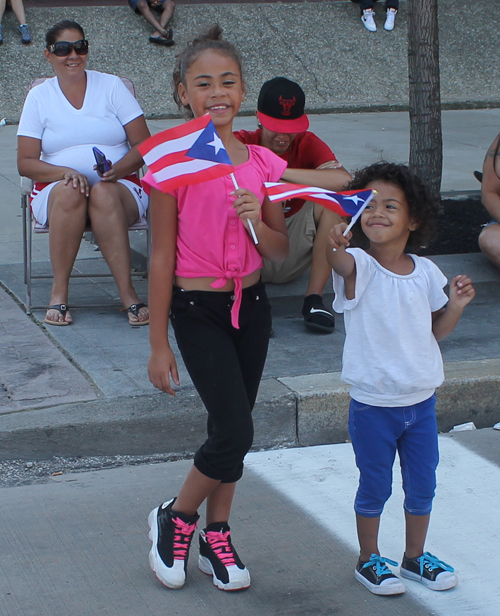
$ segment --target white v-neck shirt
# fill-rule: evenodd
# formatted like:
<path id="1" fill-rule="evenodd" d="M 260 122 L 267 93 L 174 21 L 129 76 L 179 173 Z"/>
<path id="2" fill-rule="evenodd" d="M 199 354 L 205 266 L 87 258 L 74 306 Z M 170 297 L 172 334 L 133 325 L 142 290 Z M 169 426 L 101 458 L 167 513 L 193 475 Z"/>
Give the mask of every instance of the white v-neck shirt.
<path id="1" fill-rule="evenodd" d="M 143 114 L 141 106 L 119 78 L 113 75 L 87 70 L 87 86 L 82 109 L 76 109 L 63 94 L 56 77 L 47 80 L 29 92 L 25 102 L 18 129 L 18 135 L 40 139 L 42 148 L 41 160 L 54 165 L 70 167 L 86 175 L 91 186 L 100 179 L 93 169 L 95 162 L 92 147 L 96 146 L 105 154 L 106 158 L 115 163 L 127 153 L 129 146 L 124 126 Z"/>
<path id="2" fill-rule="evenodd" d="M 444 380 L 443 362 L 439 347 L 432 331 L 432 313 L 444 307 L 448 300 L 443 288 L 447 283 L 447 279 L 438 267 L 428 259 L 410 254 L 415 266 L 413 272 L 407 275 L 398 275 L 382 267 L 375 259 L 359 248 L 346 249 L 354 257 L 356 265 L 355 299 L 346 299 L 344 280 L 334 272 L 333 283 L 336 296 L 333 305 L 335 312 L 344 313 L 346 336 L 343 355 L 342 380 L 351 385 L 350 396 L 359 402 L 375 406 L 396 407 L 416 404 L 429 398 Z"/>

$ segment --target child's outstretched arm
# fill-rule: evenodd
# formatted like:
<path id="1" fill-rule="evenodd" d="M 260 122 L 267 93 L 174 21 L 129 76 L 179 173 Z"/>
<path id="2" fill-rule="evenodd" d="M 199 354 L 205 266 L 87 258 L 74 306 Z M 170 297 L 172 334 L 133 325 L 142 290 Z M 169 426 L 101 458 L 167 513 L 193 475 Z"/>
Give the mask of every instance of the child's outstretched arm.
<path id="1" fill-rule="evenodd" d="M 170 375 L 176 386 L 180 384 L 175 358 L 168 340 L 168 325 L 176 258 L 177 224 L 177 206 L 175 198 L 153 189 L 150 200 L 150 218 L 152 233 L 152 243 L 153 247 L 150 264 L 149 284 L 150 342 L 151 351 L 148 367 L 148 373 L 151 383 L 160 390 L 171 395 L 176 395 L 170 383 Z"/>
<path id="2" fill-rule="evenodd" d="M 346 299 L 353 299 L 355 295 L 356 267 L 354 257 L 345 250 L 349 245 L 349 241 L 353 235 L 349 231 L 345 237 L 343 234 L 347 227 L 347 223 L 340 223 L 332 228 L 327 238 L 326 249 L 326 257 L 327 261 L 334 271 L 344 279 Z"/>
<path id="3" fill-rule="evenodd" d="M 433 321 L 432 330 L 435 337 L 438 341 L 443 339 L 451 333 L 457 324 L 466 305 L 474 298 L 475 294 L 471 279 L 465 275 L 460 275 L 453 278 L 450 285 L 450 297 L 447 306 L 441 310 L 433 313 Z"/>
<path id="4" fill-rule="evenodd" d="M 232 193 L 238 196 L 233 205 L 247 230 L 249 229 L 248 220 L 251 220 L 259 242 L 256 246 L 261 256 L 275 263 L 281 263 L 288 255 L 289 247 L 287 230 L 281 204 L 277 202 L 273 203 L 266 197 L 261 205 L 256 195 L 248 189 L 240 188 Z M 259 217 L 262 209 L 262 219 Z"/>

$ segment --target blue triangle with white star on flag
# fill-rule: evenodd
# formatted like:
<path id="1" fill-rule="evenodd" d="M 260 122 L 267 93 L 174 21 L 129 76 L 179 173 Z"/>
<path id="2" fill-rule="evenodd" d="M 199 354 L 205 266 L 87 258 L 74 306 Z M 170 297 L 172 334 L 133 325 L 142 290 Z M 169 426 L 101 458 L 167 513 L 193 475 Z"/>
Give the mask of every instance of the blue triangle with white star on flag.
<path id="1" fill-rule="evenodd" d="M 186 155 L 191 158 L 211 161 L 217 163 L 227 164 L 231 165 L 232 163 L 212 121 L 210 121 L 193 145 L 188 151 Z"/>

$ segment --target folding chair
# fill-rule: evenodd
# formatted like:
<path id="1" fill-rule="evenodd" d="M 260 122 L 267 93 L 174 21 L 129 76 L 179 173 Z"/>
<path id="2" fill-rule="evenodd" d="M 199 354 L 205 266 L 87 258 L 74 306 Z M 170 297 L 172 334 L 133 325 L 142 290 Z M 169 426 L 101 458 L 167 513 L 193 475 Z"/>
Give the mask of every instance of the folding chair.
<path id="1" fill-rule="evenodd" d="M 33 183 L 29 178 L 21 177 L 21 200 L 23 235 L 23 248 L 24 280 L 26 287 L 26 313 L 31 314 L 32 309 L 43 309 L 47 306 L 33 306 L 32 301 L 32 279 L 48 279 L 53 278 L 53 274 L 34 274 L 32 266 L 32 248 L 33 234 L 40 234 L 49 233 L 49 228 L 41 225 L 33 218 L 29 201 Z M 145 231 L 147 247 L 147 266 L 145 271 L 131 271 L 133 277 L 146 277 L 149 270 L 149 260 L 151 252 L 151 236 L 149 232 L 149 211 L 145 216 L 129 227 L 128 231 Z M 77 273 L 72 272 L 70 278 L 109 278 L 112 273 Z M 127 78 L 121 77 L 124 84 L 135 97 L 135 88 L 132 82 Z M 30 85 L 30 89 L 44 82 L 48 77 L 43 77 L 34 80 Z M 101 306 L 105 304 L 79 304 L 78 307 L 93 307 Z M 84 234 L 91 233 L 91 228 L 87 227 Z"/>

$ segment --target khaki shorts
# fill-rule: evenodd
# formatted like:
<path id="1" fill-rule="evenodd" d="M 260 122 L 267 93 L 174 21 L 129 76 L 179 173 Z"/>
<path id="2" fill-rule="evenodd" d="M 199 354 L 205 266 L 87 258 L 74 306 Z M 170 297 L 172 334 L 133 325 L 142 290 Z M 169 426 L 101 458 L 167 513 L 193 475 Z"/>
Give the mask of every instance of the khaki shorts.
<path id="1" fill-rule="evenodd" d="M 317 230 L 314 219 L 314 210 L 315 204 L 312 202 L 306 202 L 302 208 L 294 215 L 286 219 L 290 247 L 289 255 L 284 262 L 277 264 L 264 259 L 261 272 L 263 281 L 280 284 L 289 282 L 300 276 L 312 264 L 312 257 L 313 245 Z"/>

